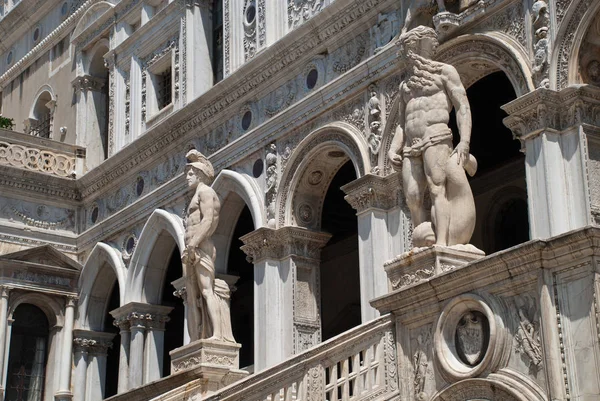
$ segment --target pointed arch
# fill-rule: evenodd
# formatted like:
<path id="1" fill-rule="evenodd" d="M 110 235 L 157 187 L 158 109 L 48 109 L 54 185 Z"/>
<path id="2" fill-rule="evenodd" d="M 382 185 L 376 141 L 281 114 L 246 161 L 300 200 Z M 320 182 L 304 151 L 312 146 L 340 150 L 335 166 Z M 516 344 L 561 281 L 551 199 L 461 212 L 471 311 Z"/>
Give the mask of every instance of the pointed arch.
<path id="1" fill-rule="evenodd" d="M 184 237 L 185 233 L 182 219 L 178 216 L 161 209 L 156 209 L 149 218 L 141 232 L 140 237 L 132 256 L 125 284 L 125 303 L 132 302 L 144 302 L 159 304 L 162 285 L 162 279 L 158 278 L 163 276 L 173 249 L 176 246 L 181 254 L 185 248 L 185 242 Z M 165 260 L 151 258 L 152 255 L 158 255 Z"/>
<path id="2" fill-rule="evenodd" d="M 80 292 L 80 298 L 78 308 L 78 323 L 82 329 L 87 329 L 102 330 L 104 316 L 106 315 L 104 308 L 110 296 L 112 286 L 115 281 L 119 288 L 119 295 L 120 305 L 124 305 L 125 293 L 126 268 L 118 251 L 105 243 L 99 242 L 95 246 L 89 256 L 83 268 L 80 276 L 78 285 Z M 98 298 L 102 308 L 97 308 L 92 305 L 92 299 Z"/>
<path id="3" fill-rule="evenodd" d="M 221 201 L 221 210 L 218 227 L 213 237 L 217 251 L 216 271 L 222 273 L 227 273 L 227 265 L 233 232 L 244 206 L 248 206 L 250 210 L 255 229 L 263 227 L 266 219 L 263 206 L 264 201 L 262 192 L 254 180 L 237 172 L 225 169 L 221 171 L 213 183 L 212 187 L 218 195 Z"/>
<path id="4" fill-rule="evenodd" d="M 309 179 L 306 174 L 309 167 L 317 160 L 327 164 L 327 158 L 339 157 L 339 161 L 331 163 L 329 174 L 316 185 L 308 185 L 302 190 L 314 192 L 310 194 L 304 193 L 315 198 L 315 203 L 312 207 L 312 221 L 316 222 L 320 221 L 320 209 L 325 194 L 323 191 L 327 189 L 331 180 L 341 165 L 349 159 L 353 165 L 358 179 L 371 171 L 371 167 L 368 144 L 361 132 L 349 124 L 341 122 L 335 122 L 324 126 L 313 131 L 302 140 L 290 156 L 280 182 L 277 202 L 279 227 L 291 225 L 299 225 L 295 218 L 296 211 L 293 204 L 301 182 Z M 310 223 L 302 224 L 311 228 Z"/>

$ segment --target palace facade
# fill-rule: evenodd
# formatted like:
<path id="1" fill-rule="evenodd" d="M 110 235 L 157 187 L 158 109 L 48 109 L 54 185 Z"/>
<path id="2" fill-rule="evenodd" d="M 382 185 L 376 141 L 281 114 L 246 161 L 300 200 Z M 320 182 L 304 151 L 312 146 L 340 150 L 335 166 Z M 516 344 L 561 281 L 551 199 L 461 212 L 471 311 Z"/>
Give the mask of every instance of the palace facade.
<path id="1" fill-rule="evenodd" d="M 442 10 L 431 0 L 0 0 L 0 162 L 0 392 L 5 400 L 49 401 L 146 400 L 460 400 L 577 401 L 600 400 L 600 191 L 600 2 L 595 0 L 453 0 Z M 471 243 L 488 255 L 464 263 L 448 253 L 439 264 L 397 269 L 398 256 L 412 249 L 410 217 L 398 175 L 386 157 L 396 125 L 395 101 L 407 68 L 395 43 L 409 12 L 413 23 L 435 26 L 441 41 L 435 58 L 456 68 L 467 91 L 473 118 L 471 153 L 478 159 L 478 173 L 469 180 L 475 199 L 477 222 Z M 215 168 L 214 188 L 221 201 L 220 223 L 213 238 L 217 248 L 216 275 L 229 284 L 233 335 L 241 347 L 238 360 L 215 358 L 215 366 L 239 367 L 247 376 L 207 389 L 192 360 L 173 364 L 169 352 L 187 343 L 185 281 L 181 258 L 184 247 L 184 218 L 191 195 L 184 178 L 185 154 L 194 147 L 209 157 Z M 474 328 L 464 322 L 465 315 L 482 324 Z M 422 261 L 423 249 L 409 256 Z M 450 123 L 457 141 L 456 121 Z"/>

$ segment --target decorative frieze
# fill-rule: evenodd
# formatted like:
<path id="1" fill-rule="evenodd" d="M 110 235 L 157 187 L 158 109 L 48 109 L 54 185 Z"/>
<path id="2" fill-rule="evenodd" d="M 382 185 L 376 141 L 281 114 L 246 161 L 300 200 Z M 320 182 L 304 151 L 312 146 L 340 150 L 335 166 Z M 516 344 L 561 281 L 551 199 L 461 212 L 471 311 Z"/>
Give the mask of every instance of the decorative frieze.
<path id="1" fill-rule="evenodd" d="M 288 227 L 278 229 L 264 228 L 260 228 L 240 238 L 244 244 L 241 248 L 246 254 L 250 263 L 257 263 L 265 259 L 281 260 L 292 255 L 299 256 L 310 259 L 319 259 L 321 250 L 330 238 L 330 234 L 312 231 L 299 227 Z"/>
<path id="2" fill-rule="evenodd" d="M 265 158 L 266 162 L 266 177 L 265 200 L 265 204 L 267 215 L 268 227 L 275 228 L 275 223 L 276 203 L 278 179 L 279 172 L 277 166 L 277 147 L 275 143 L 272 143 L 268 146 Z"/>
<path id="3" fill-rule="evenodd" d="M 291 30 L 296 28 L 313 17 L 315 15 L 323 8 L 324 0 L 288 0 L 288 28 Z"/>
<path id="4" fill-rule="evenodd" d="M 534 136 L 545 130 L 561 132 L 578 125 L 585 124 L 600 126 L 600 89 L 592 86 L 583 86 L 579 87 L 569 87 L 558 92 L 553 90 L 540 88 L 513 101 L 501 107 L 510 115 L 504 119 L 504 123 L 518 139 L 524 140 Z"/>
<path id="5" fill-rule="evenodd" d="M 0 165 L 6 165 L 63 177 L 69 177 L 73 178 L 75 176 L 76 162 L 76 157 L 72 155 L 63 154 L 52 151 L 0 141 Z"/>
<path id="6" fill-rule="evenodd" d="M 347 184 L 341 188 L 346 194 L 345 199 L 359 214 L 371 208 L 387 210 L 400 206 L 401 196 L 400 198 L 401 185 L 399 173 L 394 173 L 386 177 L 383 177 L 371 174 L 367 174 L 362 177 Z"/>

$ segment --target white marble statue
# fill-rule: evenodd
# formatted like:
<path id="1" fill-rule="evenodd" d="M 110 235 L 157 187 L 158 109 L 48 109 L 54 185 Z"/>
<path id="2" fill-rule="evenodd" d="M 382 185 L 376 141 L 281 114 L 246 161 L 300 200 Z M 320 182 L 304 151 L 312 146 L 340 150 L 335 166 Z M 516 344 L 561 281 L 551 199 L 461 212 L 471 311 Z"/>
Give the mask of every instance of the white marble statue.
<path id="1" fill-rule="evenodd" d="M 189 307 L 188 318 L 188 328 L 191 340 L 205 339 L 235 342 L 232 333 L 228 300 L 229 296 L 229 288 L 223 280 L 215 280 L 215 266 L 216 250 L 211 238 L 218 225 L 220 206 L 220 202 L 215 191 L 209 186 L 214 179 L 214 170 L 208 159 L 194 148 L 187 153 L 186 179 L 190 188 L 194 188 L 194 194 L 187 211 L 185 226 L 185 248 L 182 259 L 185 268 L 186 280 L 186 289 Z"/>
<path id="2" fill-rule="evenodd" d="M 388 154 L 394 169 L 402 171 L 403 187 L 414 228 L 412 244 L 416 247 L 435 245 L 448 246 L 468 243 L 474 230 L 475 220 L 475 207 L 472 193 L 464 171 L 473 176 L 477 167 L 475 158 L 469 154 L 469 148 L 472 124 L 469 103 L 458 73 L 453 66 L 432 60 L 438 45 L 437 34 L 432 28 L 420 26 L 400 35 L 401 52 L 408 62 L 408 77 L 400 84 L 399 93 L 392 112 L 397 112 L 397 127 Z M 448 126 L 449 115 L 454 105 L 460 138 L 459 144 L 453 150 L 452 133 Z M 430 191 L 431 209 L 427 210 L 424 200 L 426 190 Z"/>

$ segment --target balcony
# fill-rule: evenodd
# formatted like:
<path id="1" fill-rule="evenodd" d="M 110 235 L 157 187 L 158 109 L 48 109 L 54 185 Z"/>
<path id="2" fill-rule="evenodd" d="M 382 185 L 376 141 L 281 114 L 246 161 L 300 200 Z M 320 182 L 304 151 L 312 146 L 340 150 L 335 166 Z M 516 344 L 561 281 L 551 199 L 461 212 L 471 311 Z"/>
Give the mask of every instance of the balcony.
<path id="1" fill-rule="evenodd" d="M 74 178 L 83 174 L 85 163 L 85 148 L 55 141 L 45 138 L 7 130 L 0 129 L 0 165 L 5 165 L 62 177 Z"/>

